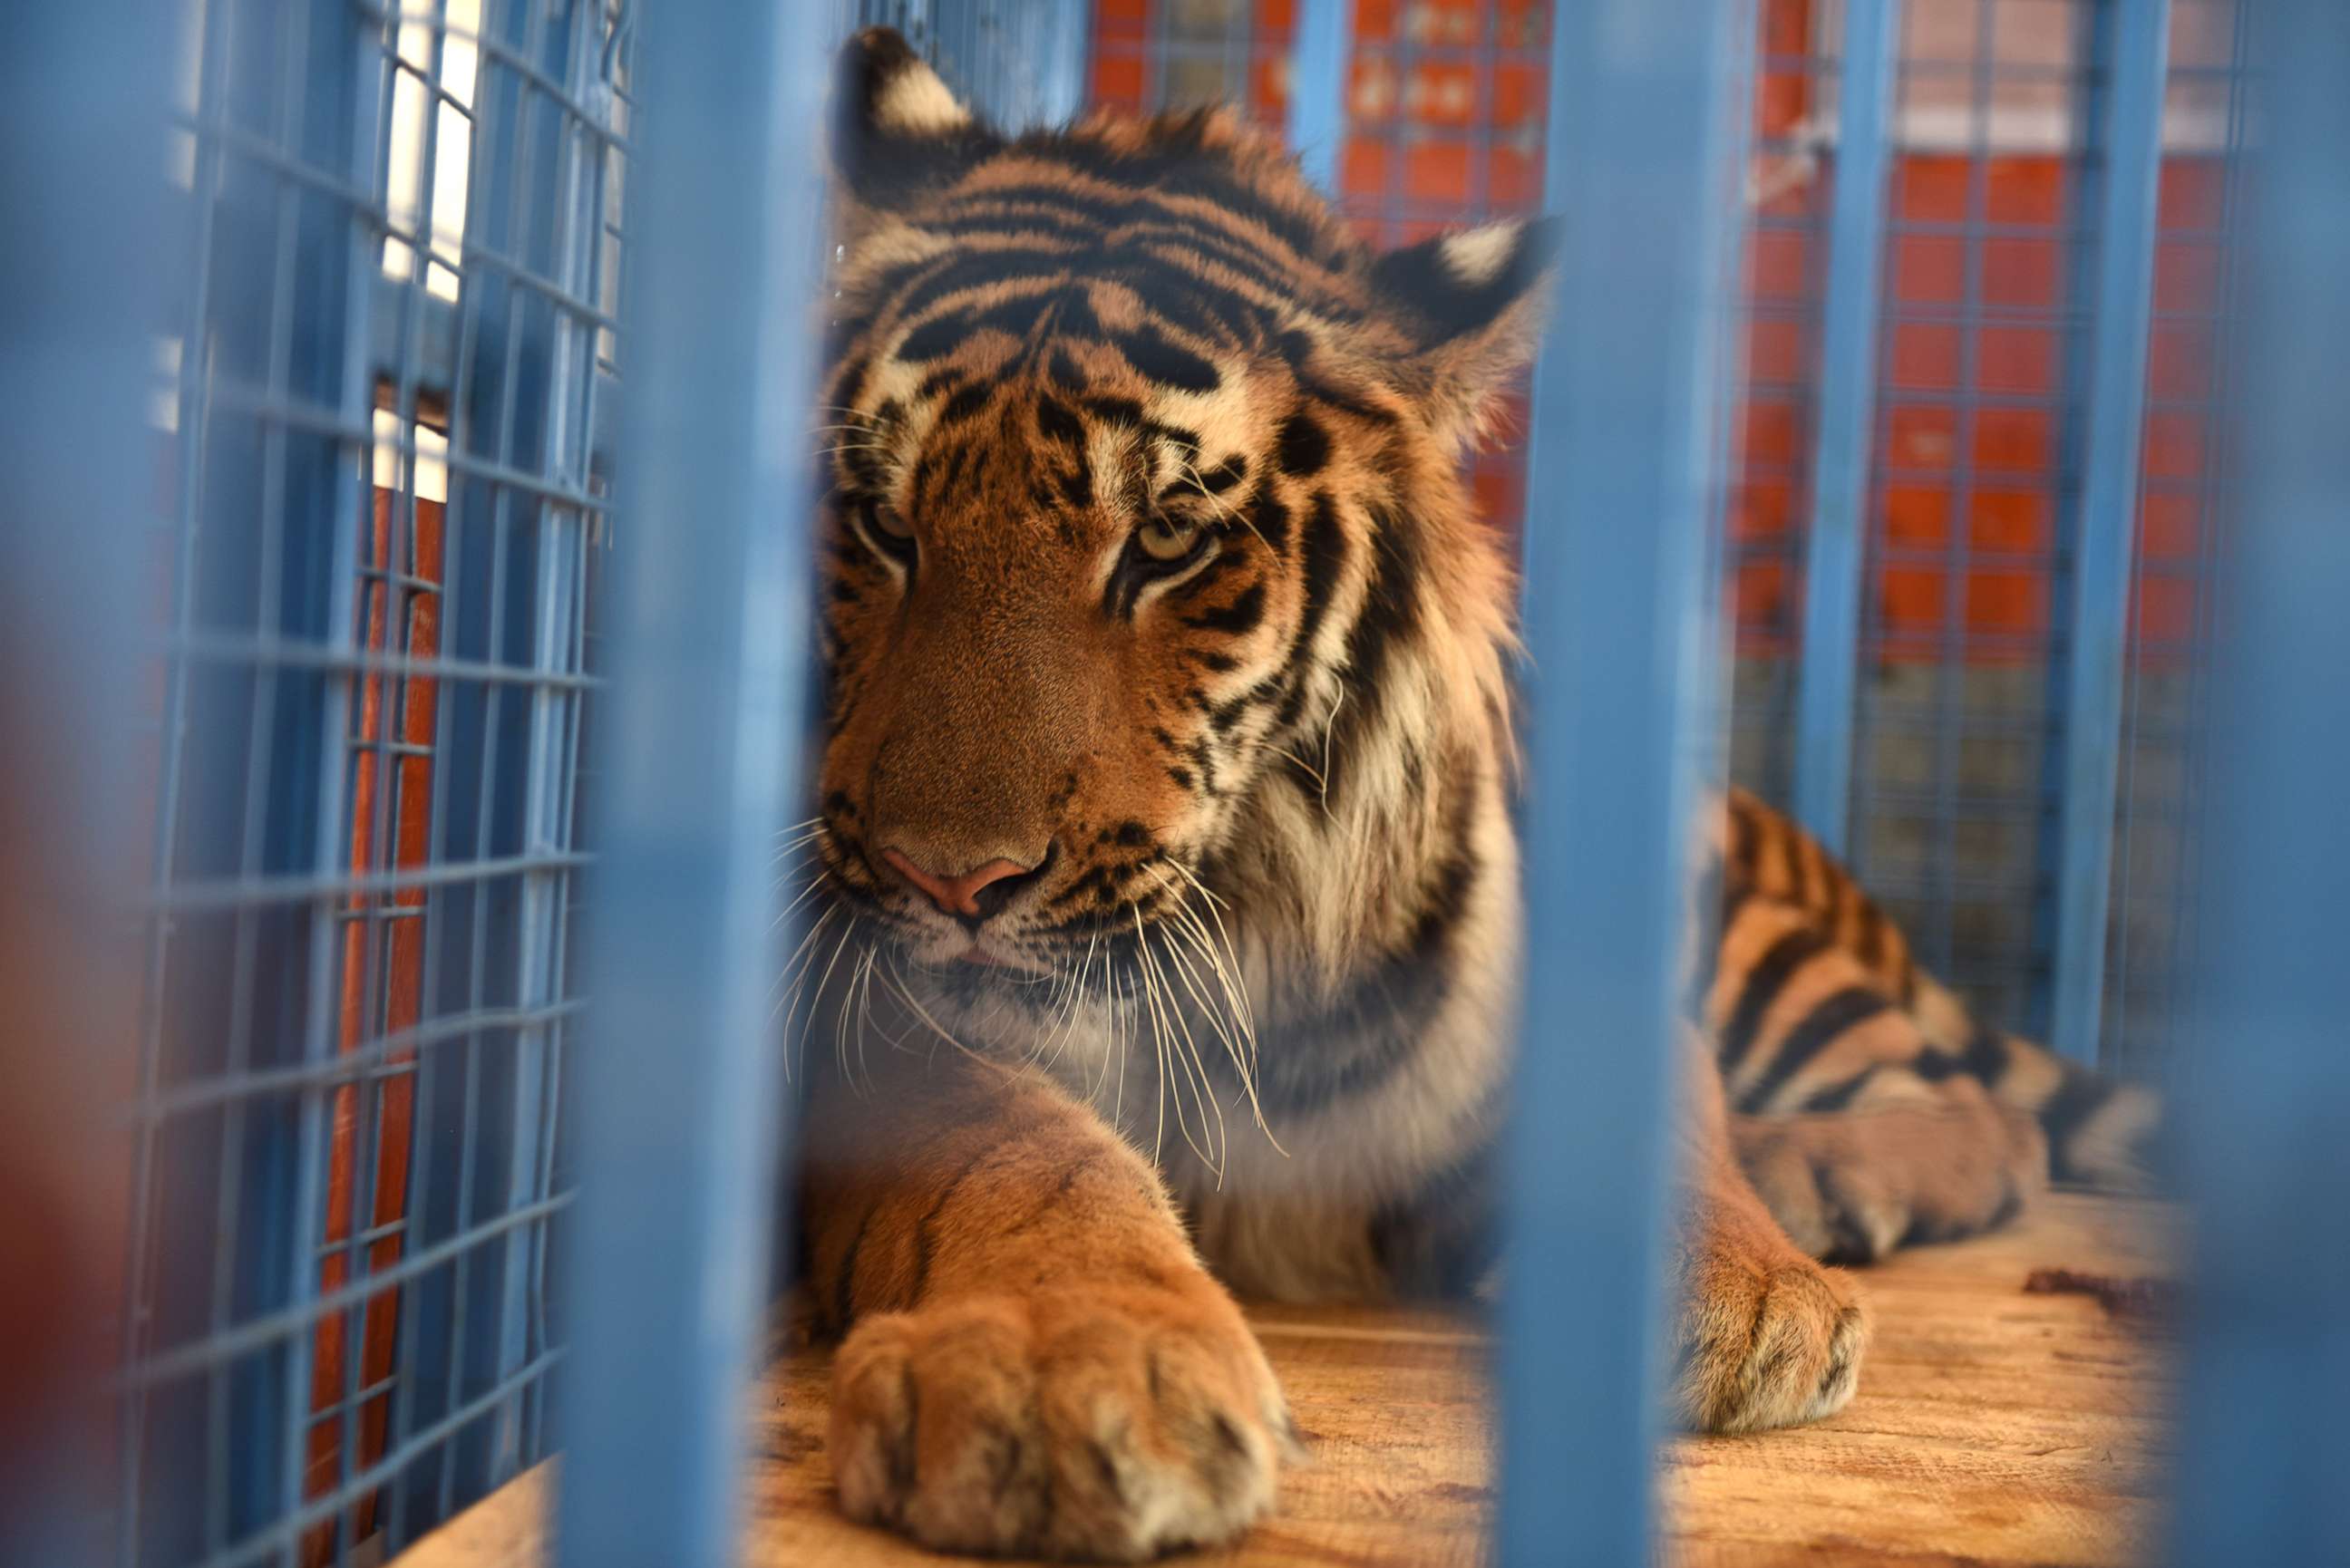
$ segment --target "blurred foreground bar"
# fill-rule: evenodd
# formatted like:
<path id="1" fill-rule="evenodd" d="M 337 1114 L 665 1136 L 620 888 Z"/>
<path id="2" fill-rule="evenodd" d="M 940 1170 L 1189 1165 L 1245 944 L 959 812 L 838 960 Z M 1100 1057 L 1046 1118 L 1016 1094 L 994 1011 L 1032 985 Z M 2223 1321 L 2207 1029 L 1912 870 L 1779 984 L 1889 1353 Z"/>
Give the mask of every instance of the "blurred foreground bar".
<path id="1" fill-rule="evenodd" d="M 717 1568 L 737 1557 L 743 1429 L 769 1282 L 780 1085 L 766 1000 L 775 967 L 770 863 L 785 801 L 794 791 L 806 626 L 804 460 L 818 254 L 810 215 L 821 213 L 819 109 L 826 58 L 785 7 L 677 0 L 649 19 L 642 80 L 642 158 L 632 182 L 640 270 L 634 275 L 633 381 L 624 425 L 610 614 L 612 689 L 599 761 L 602 865 L 593 885 L 590 1024 L 576 1077 L 580 1192 L 567 1280 L 574 1346 L 567 1372 L 558 1552 L 567 1568 Z"/>
<path id="2" fill-rule="evenodd" d="M 2350 1030 L 2345 1020 L 2344 888 L 2350 884 L 2350 716 L 2343 699 L 2350 656 L 2350 8 L 2338 0 L 2262 0 L 2254 16 L 2255 106 L 2241 405 L 2237 409 L 2241 504 L 2223 572 L 2210 718 L 2211 764 L 2193 1041 L 2181 1058 L 2175 1097 L 2197 1221 L 2174 1562 L 2192 1565 L 2350 1563 L 2350 1431 L 2342 1409 L 2350 1382 Z"/>
<path id="3" fill-rule="evenodd" d="M 1708 572 L 1721 443 L 1726 287 L 1737 221 L 1731 135 L 1742 122 L 1747 43 L 1729 0 L 1592 0 L 1558 9 L 1552 44 L 1547 211 L 1565 215 L 1555 322 L 1534 379 L 1524 599 L 1532 671 L 1527 989 L 1514 1117 L 1502 1390 L 1504 1482 L 1498 1560 L 1508 1565 L 1635 1564 L 1647 1560 L 1659 1389 L 1655 1349 L 1668 1306 L 1659 1292 L 1671 1006 L 1680 963 L 1696 775 L 1711 747 L 1713 599 Z"/>
<path id="4" fill-rule="evenodd" d="M 129 776 L 136 654 L 147 628 L 139 547 L 154 517 L 154 441 L 144 419 L 164 243 L 161 135 L 172 33 L 170 7 L 146 3 L 16 9 L 0 69 L 0 1563 L 75 1568 L 109 1560 L 106 1368 L 115 1346 L 123 1199 L 107 1110 L 130 1068 L 136 950 L 124 941 L 137 825 Z M 153 1493 L 183 1492 L 194 1471 L 186 1464 L 156 1467 Z"/>

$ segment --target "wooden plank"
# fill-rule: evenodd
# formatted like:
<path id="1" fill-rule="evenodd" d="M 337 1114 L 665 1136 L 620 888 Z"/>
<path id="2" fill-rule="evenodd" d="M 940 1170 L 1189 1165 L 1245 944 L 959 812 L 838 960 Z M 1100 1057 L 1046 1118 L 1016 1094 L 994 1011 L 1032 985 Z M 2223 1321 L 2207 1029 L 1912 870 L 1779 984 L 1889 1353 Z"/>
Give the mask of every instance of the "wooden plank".
<path id="1" fill-rule="evenodd" d="M 2059 1195 L 2012 1231 L 1971 1242 L 1905 1253 L 1864 1276 L 1879 1324 L 1859 1396 L 1837 1417 L 1804 1429 L 1737 1438 L 1683 1438 L 1668 1446 L 1659 1482 L 1671 1562 L 1679 1568 L 1812 1568 L 1830 1563 L 1877 1568 L 2109 1568 L 2142 1558 L 2168 1442 L 2163 1419 L 2168 1373 L 2164 1347 L 2083 1297 L 2023 1294 L 2031 1270 L 2054 1265 L 2126 1276 L 2164 1272 L 2176 1241 L 2173 1217 L 2157 1205 Z M 1482 1562 L 1492 1495 L 1484 1332 L 1471 1315 L 1438 1311 L 1267 1307 L 1252 1314 L 1313 1448 L 1311 1462 L 1285 1475 L 1279 1514 L 1236 1550 L 1185 1559 L 1215 1568 L 1461 1568 Z M 758 1458 L 745 1563 L 882 1568 L 974 1562 L 917 1552 L 837 1516 L 822 1449 L 827 1356 L 805 1348 L 784 1357 L 763 1391 L 753 1426 Z M 549 1468 L 543 1466 L 401 1558 L 407 1568 L 480 1568 L 539 1562 Z"/>

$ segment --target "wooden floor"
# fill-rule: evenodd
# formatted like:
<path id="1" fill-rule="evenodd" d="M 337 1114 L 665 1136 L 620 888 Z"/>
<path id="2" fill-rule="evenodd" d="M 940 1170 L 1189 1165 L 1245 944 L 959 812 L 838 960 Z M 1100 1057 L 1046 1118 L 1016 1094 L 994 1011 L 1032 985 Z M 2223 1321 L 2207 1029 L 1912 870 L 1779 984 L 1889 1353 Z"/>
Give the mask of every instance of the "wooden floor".
<path id="1" fill-rule="evenodd" d="M 2032 1269 L 2054 1266 L 2133 1277 L 2163 1272 L 2172 1241 L 2170 1217 L 2151 1205 L 2060 1196 L 2006 1234 L 1903 1254 L 1865 1275 L 1878 1326 L 1856 1398 L 1842 1415 L 1807 1428 L 1742 1438 L 1682 1438 L 1669 1447 L 1662 1480 L 1668 1561 L 1692 1568 L 1855 1564 L 1881 1568 L 2126 1565 L 2147 1556 L 2149 1504 L 2162 1449 L 2163 1345 L 2084 1296 L 2024 1293 Z M 1218 1568 L 1431 1568 L 1479 1563 L 1492 1498 L 1483 1335 L 1467 1320 L 1436 1314 L 1268 1309 L 1253 1314 L 1315 1452 L 1311 1464 L 1284 1474 L 1279 1512 L 1237 1550 L 1188 1558 Z M 825 1358 L 809 1352 L 787 1360 L 761 1407 L 747 1564 L 876 1565 L 950 1563 L 843 1522 L 833 1510 L 822 1441 Z M 546 1478 L 542 1470 L 508 1488 L 400 1559 L 403 1568 L 482 1568 L 538 1561 Z"/>

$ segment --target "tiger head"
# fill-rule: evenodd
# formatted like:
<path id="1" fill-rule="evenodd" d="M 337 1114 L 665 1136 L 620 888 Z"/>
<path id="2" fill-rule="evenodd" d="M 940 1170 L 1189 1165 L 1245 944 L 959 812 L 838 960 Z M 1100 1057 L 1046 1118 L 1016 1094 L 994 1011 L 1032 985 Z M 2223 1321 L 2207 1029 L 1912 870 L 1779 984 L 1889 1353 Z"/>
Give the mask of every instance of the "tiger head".
<path id="1" fill-rule="evenodd" d="M 1418 893 L 1502 788 L 1512 582 L 1501 544 L 1473 514 L 1457 469 L 1534 342 L 1548 231 L 1510 223 L 1376 254 L 1355 238 L 1279 148 L 1226 112 L 1093 119 L 1014 139 L 983 127 L 894 33 L 876 29 L 851 41 L 837 85 L 837 266 L 825 372 L 819 627 L 827 678 L 816 852 L 837 900 L 964 999 L 1071 971 L 1096 952 L 1145 963 L 1155 926 L 1222 919 L 1328 971 L 1409 921 Z"/>

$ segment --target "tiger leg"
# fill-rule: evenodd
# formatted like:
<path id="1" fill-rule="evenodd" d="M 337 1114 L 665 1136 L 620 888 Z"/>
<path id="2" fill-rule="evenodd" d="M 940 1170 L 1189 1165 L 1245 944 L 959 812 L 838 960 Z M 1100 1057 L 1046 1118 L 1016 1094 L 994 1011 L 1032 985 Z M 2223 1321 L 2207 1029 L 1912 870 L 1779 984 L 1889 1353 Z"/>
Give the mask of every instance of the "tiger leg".
<path id="1" fill-rule="evenodd" d="M 1814 913 L 1773 900 L 1750 898 L 1731 912 L 1708 1012 L 1731 1116 L 1731 1139 L 1741 1165 L 1794 1242 L 1814 1256 L 1847 1262 L 1868 1262 L 1908 1242 L 1954 1239 L 2002 1224 L 2045 1189 L 2048 1144 L 2032 1114 L 1998 1097 L 1931 1040 Z"/>
<path id="2" fill-rule="evenodd" d="M 844 1511 L 945 1551 L 1125 1561 L 1235 1538 L 1273 1502 L 1277 1459 L 1292 1432 L 1282 1396 L 1265 1358 L 1230 1296 L 1201 1267 L 1155 1171 L 1092 1114 L 1047 1084 L 962 1059 L 941 1060 L 862 1096 L 827 1092 L 807 1112 L 803 1278 L 820 1324 L 846 1334 L 834 1361 L 828 1451 Z"/>
<path id="3" fill-rule="evenodd" d="M 1704 1431 L 1738 1432 L 1800 1423 L 1833 1414 L 1854 1394 L 1867 1333 L 1866 1317 L 1847 1275 L 1820 1264 L 1784 1233 L 1734 1160 L 1719 1075 L 1700 1044 L 1692 1039 L 1685 1079 L 1690 1103 L 1680 1121 L 1684 1185 L 1672 1257 L 1680 1312 L 1673 1340 L 1675 1407 L 1684 1424 Z"/>

